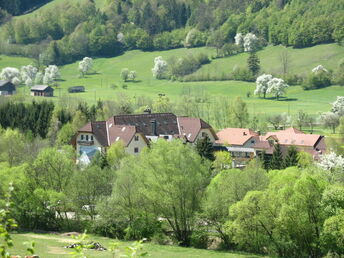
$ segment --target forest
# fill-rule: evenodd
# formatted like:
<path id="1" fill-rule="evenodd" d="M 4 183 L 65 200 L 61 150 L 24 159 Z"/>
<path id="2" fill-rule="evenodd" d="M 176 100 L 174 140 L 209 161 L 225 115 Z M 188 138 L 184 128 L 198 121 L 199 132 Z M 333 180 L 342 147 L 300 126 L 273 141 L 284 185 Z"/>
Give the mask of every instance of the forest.
<path id="1" fill-rule="evenodd" d="M 82 0 L 74 2 L 58 2 L 56 8 L 47 8 L 35 11 L 32 15 L 12 18 L 2 10 L 2 21 L 1 32 L 3 36 L 0 45 L 0 49 L 2 53 L 33 57 L 45 64 L 60 64 L 69 63 L 87 56 L 115 56 L 128 49 L 157 50 L 184 47 L 193 47 L 209 45 L 221 48 L 234 42 L 234 38 L 237 33 L 253 33 L 266 42 L 275 45 L 281 44 L 301 48 L 323 43 L 336 42 L 341 43 L 344 36 L 344 21 L 342 13 L 344 1 L 324 0 L 313 0 L 309 1 L 295 0 L 286 1 L 280 0 L 263 0 L 239 1 L 235 0 L 187 1 L 166 0 L 160 1 L 124 1 L 120 0 L 110 1 L 105 1 L 102 8 L 98 8 L 95 1 L 87 0 Z M 1 6 L 5 11 L 9 4 L 5 1 Z"/>

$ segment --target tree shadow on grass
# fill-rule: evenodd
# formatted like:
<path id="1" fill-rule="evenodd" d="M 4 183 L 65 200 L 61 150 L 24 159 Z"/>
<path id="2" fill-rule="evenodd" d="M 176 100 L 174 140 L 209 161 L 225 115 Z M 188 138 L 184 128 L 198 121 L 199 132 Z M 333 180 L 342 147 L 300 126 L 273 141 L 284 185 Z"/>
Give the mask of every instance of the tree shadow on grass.
<path id="1" fill-rule="evenodd" d="M 276 97 L 268 97 L 264 98 L 267 100 L 279 101 L 298 101 L 298 99 L 296 98 L 294 98 L 282 97 L 284 96 L 280 97 L 279 96 L 278 100 L 277 99 Z"/>

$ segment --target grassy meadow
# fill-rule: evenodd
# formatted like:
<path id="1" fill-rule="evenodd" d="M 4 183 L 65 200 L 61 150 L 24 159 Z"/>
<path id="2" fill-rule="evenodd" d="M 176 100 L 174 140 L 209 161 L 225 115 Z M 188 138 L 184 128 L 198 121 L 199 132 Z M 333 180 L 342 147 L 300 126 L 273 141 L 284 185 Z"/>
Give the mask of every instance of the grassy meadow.
<path id="1" fill-rule="evenodd" d="M 41 257 L 48 258 L 71 257 L 70 253 L 73 252 L 73 249 L 67 249 L 63 247 L 76 242 L 73 238 L 52 234 L 42 234 L 27 233 L 23 234 L 12 234 L 15 243 L 14 247 L 10 249 L 11 254 L 20 255 L 24 255 L 26 248 L 25 242 L 35 241 L 35 253 Z M 150 243 L 145 243 L 141 252 L 149 252 L 147 257 L 158 258 L 164 257 L 167 258 L 178 258 L 182 257 L 189 258 L 209 258 L 207 257 L 216 258 L 257 258 L 262 256 L 217 251 L 178 247 L 179 246 L 158 245 Z M 132 242 L 118 241 L 108 238 L 90 235 L 89 240 L 95 241 L 108 248 L 115 242 L 119 243 L 119 249 L 121 253 L 125 254 L 125 247 L 131 246 Z M 88 250 L 84 253 L 89 257 L 95 257 L 110 258 L 115 256 L 109 251 L 102 251 Z"/>
<path id="2" fill-rule="evenodd" d="M 60 67 L 61 79 L 58 83 L 58 87 L 55 91 L 55 101 L 61 98 L 74 102 L 81 99 L 93 104 L 97 99 L 108 100 L 115 100 L 118 93 L 123 93 L 131 97 L 148 96 L 154 99 L 161 93 L 166 94 L 172 101 L 178 99 L 186 87 L 205 92 L 210 96 L 226 97 L 233 98 L 240 95 L 247 104 L 249 112 L 257 114 L 273 114 L 283 112 L 294 114 L 301 110 L 314 115 L 330 110 L 331 104 L 338 95 L 343 95 L 344 87 L 334 86 L 317 90 L 305 91 L 299 86 L 291 86 L 287 91 L 286 96 L 278 101 L 272 98 L 262 99 L 253 95 L 255 83 L 231 81 L 183 82 L 174 82 L 166 80 L 157 80 L 153 78 L 151 70 L 153 66 L 154 57 L 161 56 L 166 60 L 173 56 L 181 57 L 190 53 L 205 52 L 210 56 L 215 54 L 214 48 L 201 48 L 187 49 L 183 48 L 165 51 L 145 52 L 137 50 L 129 51 L 120 56 L 112 58 L 95 58 L 93 72 L 80 79 L 77 62 Z M 327 44 L 305 49 L 288 49 L 290 64 L 289 68 L 291 73 L 306 74 L 316 65 L 321 64 L 330 69 L 334 69 L 344 56 L 344 47 L 333 44 Z M 244 53 L 236 56 L 213 60 L 210 64 L 202 66 L 196 73 L 206 71 L 217 73 L 232 70 L 234 66 L 246 66 L 247 53 Z M 280 46 L 270 46 L 258 52 L 261 61 L 262 71 L 272 73 L 277 72 L 280 67 L 280 55 L 284 48 Z M 29 58 L 0 56 L 0 69 L 10 66 L 19 68 L 23 65 L 33 63 Z M 120 77 L 120 72 L 123 67 L 137 72 L 137 81 L 123 83 Z M 86 92 L 69 94 L 68 87 L 81 85 L 86 87 Z M 21 86 L 18 95 L 30 99 L 28 87 Z M 250 98 L 246 96 L 247 92 L 251 93 Z M 127 85 L 127 89 L 122 88 L 123 84 Z"/>

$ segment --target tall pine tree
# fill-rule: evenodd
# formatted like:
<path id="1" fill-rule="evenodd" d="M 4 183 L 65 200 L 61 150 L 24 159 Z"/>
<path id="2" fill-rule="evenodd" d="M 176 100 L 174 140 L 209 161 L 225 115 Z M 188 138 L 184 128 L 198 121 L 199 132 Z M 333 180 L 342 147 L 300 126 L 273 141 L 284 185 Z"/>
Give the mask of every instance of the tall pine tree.
<path id="1" fill-rule="evenodd" d="M 298 164 L 298 157 L 297 159 L 298 153 L 295 146 L 291 146 L 288 148 L 288 152 L 286 157 L 285 158 L 284 163 L 284 167 L 286 167 L 297 166 Z"/>
<path id="2" fill-rule="evenodd" d="M 247 61 L 248 63 L 248 68 L 251 73 L 255 76 L 259 73 L 260 69 L 260 61 L 256 53 L 255 52 L 251 52 L 249 57 Z"/>
<path id="3" fill-rule="evenodd" d="M 213 161 L 215 160 L 214 149 L 209 137 L 207 136 L 196 141 L 196 149 L 200 156 L 203 158 Z"/>
<path id="4" fill-rule="evenodd" d="M 283 157 L 280 145 L 279 143 L 278 143 L 274 145 L 274 150 L 271 161 L 270 166 L 271 169 L 283 169 L 284 167 Z"/>

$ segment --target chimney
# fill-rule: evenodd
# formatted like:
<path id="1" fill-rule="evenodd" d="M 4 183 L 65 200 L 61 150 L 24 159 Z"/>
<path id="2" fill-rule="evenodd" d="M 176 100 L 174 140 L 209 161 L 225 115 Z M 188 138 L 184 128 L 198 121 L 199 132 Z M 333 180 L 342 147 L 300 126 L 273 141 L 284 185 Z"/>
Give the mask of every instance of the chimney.
<path id="1" fill-rule="evenodd" d="M 152 136 L 157 136 L 157 122 L 154 118 L 152 121 L 151 119 L 151 124 Z"/>
<path id="2" fill-rule="evenodd" d="M 151 114 L 151 109 L 149 108 L 147 108 L 144 110 L 144 114 Z"/>

